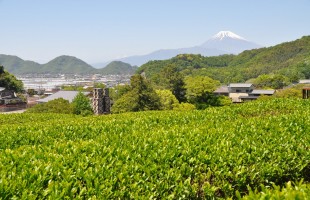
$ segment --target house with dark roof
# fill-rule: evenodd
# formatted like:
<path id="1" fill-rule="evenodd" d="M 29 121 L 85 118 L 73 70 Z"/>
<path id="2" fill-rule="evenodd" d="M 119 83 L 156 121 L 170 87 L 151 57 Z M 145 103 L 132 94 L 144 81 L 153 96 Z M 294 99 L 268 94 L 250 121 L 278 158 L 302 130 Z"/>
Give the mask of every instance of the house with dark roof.
<path id="1" fill-rule="evenodd" d="M 237 103 L 249 100 L 256 100 L 259 96 L 264 95 L 270 96 L 274 94 L 275 92 L 275 90 L 256 90 L 253 84 L 249 83 L 232 83 L 227 86 L 222 86 L 220 87 L 216 90 L 214 92 L 215 95 L 222 95 L 230 97 L 233 102 Z"/>
<path id="2" fill-rule="evenodd" d="M 272 96 L 275 92 L 275 90 L 253 90 L 252 92 L 247 95 L 249 96 L 240 96 L 239 98 L 242 102 L 245 101 L 251 100 L 255 100 L 261 96 L 263 95 L 266 96 Z"/>
<path id="3" fill-rule="evenodd" d="M 254 90 L 254 88 L 253 84 L 249 83 L 232 83 L 228 85 L 229 96 L 232 100 L 234 102 L 241 102 L 243 101 L 239 98 L 242 97 L 240 96 L 245 97 L 250 95 L 248 94 Z"/>
<path id="4" fill-rule="evenodd" d="M 228 86 L 222 86 L 218 88 L 213 92 L 215 95 L 229 96 L 229 93 Z"/>
<path id="5" fill-rule="evenodd" d="M 249 83 L 232 83 L 228 85 L 229 94 L 230 93 L 248 93 L 255 89 L 254 88 L 253 84 Z"/>

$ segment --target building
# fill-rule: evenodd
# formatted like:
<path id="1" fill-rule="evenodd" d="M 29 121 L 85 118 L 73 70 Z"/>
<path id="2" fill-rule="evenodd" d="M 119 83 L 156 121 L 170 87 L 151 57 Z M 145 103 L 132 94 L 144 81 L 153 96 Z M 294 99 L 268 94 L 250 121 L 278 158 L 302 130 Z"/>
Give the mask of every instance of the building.
<path id="1" fill-rule="evenodd" d="M 37 100 L 36 102 L 41 103 L 46 103 L 46 102 L 60 98 L 62 98 L 69 101 L 71 103 L 76 96 L 79 92 L 80 91 L 59 91 L 55 93 L 50 95 L 45 98 Z M 83 94 L 87 96 L 90 95 L 90 92 L 82 92 Z"/>
<path id="2" fill-rule="evenodd" d="M 275 90 L 256 90 L 253 84 L 249 83 L 232 83 L 227 86 L 222 86 L 216 90 L 214 92 L 215 95 L 220 95 L 229 96 L 227 97 L 231 98 L 232 102 L 237 103 L 250 100 L 256 100 L 259 96 L 264 95 L 265 95 L 269 96 L 274 94 L 275 92 Z"/>
<path id="3" fill-rule="evenodd" d="M 245 101 L 251 100 L 255 100 L 261 96 L 263 95 L 266 96 L 272 96 L 275 92 L 275 90 L 254 90 L 247 95 L 249 96 L 240 96 L 239 98 L 242 102 Z"/>
<path id="4" fill-rule="evenodd" d="M 215 96 L 216 95 L 229 96 L 229 93 L 228 86 L 222 86 L 220 87 L 214 91 Z"/>
<path id="5" fill-rule="evenodd" d="M 253 84 L 249 83 L 232 83 L 228 85 L 229 96 L 232 100 L 234 102 L 242 102 L 242 99 L 239 97 L 246 97 L 250 95 L 248 94 L 254 90 L 254 88 Z"/>
<path id="6" fill-rule="evenodd" d="M 14 91 L 8 90 L 2 87 L 0 87 L 0 112 L 4 112 L 17 110 L 26 108 L 26 102 L 24 102 L 21 98 L 17 97 L 17 96 Z"/>
<path id="7" fill-rule="evenodd" d="M 310 79 L 304 79 L 306 80 L 301 80 L 300 79 L 299 84 L 310 84 Z"/>

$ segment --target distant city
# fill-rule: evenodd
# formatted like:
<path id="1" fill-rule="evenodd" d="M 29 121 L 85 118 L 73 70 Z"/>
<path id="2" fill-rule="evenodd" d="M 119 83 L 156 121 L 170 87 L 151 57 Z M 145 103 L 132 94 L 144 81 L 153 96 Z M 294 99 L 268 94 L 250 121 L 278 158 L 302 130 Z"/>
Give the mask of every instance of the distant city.
<path id="1" fill-rule="evenodd" d="M 95 83 L 103 83 L 107 87 L 113 87 L 116 85 L 120 85 L 129 83 L 130 79 L 130 75 L 66 75 L 62 74 L 56 75 L 52 74 L 48 74 L 44 75 L 36 75 L 38 76 L 31 75 L 17 76 L 17 78 L 23 82 L 25 90 L 32 89 L 39 91 L 40 90 L 47 91 L 51 91 L 54 89 L 59 89 L 63 86 L 79 86 L 86 87 L 91 86 Z"/>

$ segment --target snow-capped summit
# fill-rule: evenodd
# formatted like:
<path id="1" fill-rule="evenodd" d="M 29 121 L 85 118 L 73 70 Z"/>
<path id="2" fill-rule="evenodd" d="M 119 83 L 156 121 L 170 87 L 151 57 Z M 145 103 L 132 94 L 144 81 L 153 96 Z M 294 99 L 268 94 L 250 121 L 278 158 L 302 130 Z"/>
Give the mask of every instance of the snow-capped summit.
<path id="1" fill-rule="evenodd" d="M 211 38 L 213 39 L 222 40 L 225 38 L 229 38 L 243 40 L 247 40 L 242 37 L 230 31 L 221 31 L 219 32 Z"/>
<path id="2" fill-rule="evenodd" d="M 230 31 L 221 31 L 212 37 L 207 41 L 200 46 L 207 49 L 217 49 L 226 52 L 230 54 L 236 54 L 240 53 L 245 50 L 255 49 L 256 48 L 260 48 L 261 46 L 249 41 L 242 37 Z"/>

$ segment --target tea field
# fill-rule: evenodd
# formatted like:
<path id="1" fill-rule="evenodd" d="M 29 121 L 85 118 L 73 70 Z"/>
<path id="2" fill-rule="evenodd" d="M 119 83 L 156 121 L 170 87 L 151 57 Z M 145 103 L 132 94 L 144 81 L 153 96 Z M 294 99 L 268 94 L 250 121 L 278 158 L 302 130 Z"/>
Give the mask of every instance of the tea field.
<path id="1" fill-rule="evenodd" d="M 130 113 L 114 115 L 82 117 L 71 115 L 49 114 L 22 114 L 0 115 L 0 199 L 243 199 L 310 199 L 310 101 L 293 99 L 273 99 L 264 101 L 258 101 L 226 107 L 210 108 L 204 111 L 189 111 L 185 112 L 169 111 L 161 111 Z"/>

